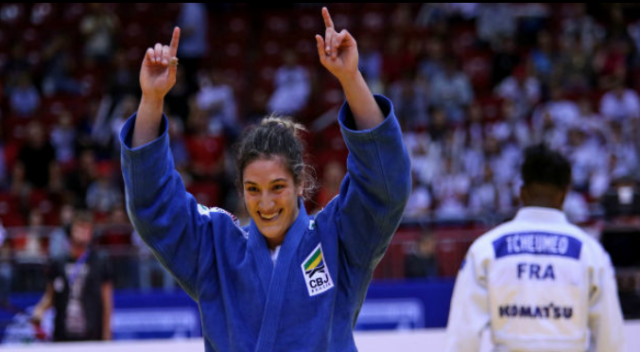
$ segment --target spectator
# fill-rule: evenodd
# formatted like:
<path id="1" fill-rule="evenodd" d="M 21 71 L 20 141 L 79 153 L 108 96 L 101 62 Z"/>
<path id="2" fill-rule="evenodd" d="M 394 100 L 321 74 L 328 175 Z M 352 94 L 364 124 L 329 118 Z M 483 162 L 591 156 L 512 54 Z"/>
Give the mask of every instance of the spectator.
<path id="1" fill-rule="evenodd" d="M 514 37 L 516 33 L 516 24 L 515 12 L 512 4 L 500 3 L 501 4 L 484 3 L 478 4 L 478 16 L 476 22 L 476 30 L 480 39 L 491 44 L 494 47 L 498 46 L 498 39 L 504 37 Z M 495 20 L 500 17 L 499 21 Z"/>
<path id="2" fill-rule="evenodd" d="M 418 64 L 418 74 L 423 77 L 429 82 L 435 77 L 444 72 L 445 51 L 443 41 L 436 37 L 437 38 L 429 39 L 425 44 L 425 56 Z"/>
<path id="3" fill-rule="evenodd" d="M 403 138 L 408 150 L 412 163 L 412 173 L 422 184 L 429 185 L 434 179 L 439 170 L 439 166 L 441 162 L 441 151 L 442 149 L 439 143 L 433 142 L 428 134 L 424 132 L 409 131 L 403 134 Z"/>
<path id="4" fill-rule="evenodd" d="M 119 134 L 122 127 L 127 118 L 132 115 L 136 111 L 139 101 L 134 95 L 128 95 L 123 97 L 115 107 L 110 117 L 111 141 L 113 143 L 113 147 L 118 153 L 120 146 L 118 142 L 117 144 Z"/>
<path id="5" fill-rule="evenodd" d="M 424 279 L 437 277 L 438 273 L 438 264 L 435 255 L 435 241 L 432 234 L 424 233 L 415 245 L 411 253 L 405 257 L 405 278 L 419 278 Z"/>
<path id="6" fill-rule="evenodd" d="M 226 82 L 222 72 L 218 69 L 214 69 L 209 76 L 200 80 L 200 90 L 196 96 L 196 101 L 197 107 L 207 115 L 211 124 L 217 124 L 221 125 L 225 132 L 225 136 L 234 137 L 239 134 L 239 127 L 236 104 L 233 88 Z M 234 138 L 230 138 L 230 143 L 233 143 Z"/>
<path id="7" fill-rule="evenodd" d="M 409 51 L 405 45 L 407 39 L 398 34 L 391 34 L 385 43 L 385 47 L 383 51 L 382 70 L 382 83 L 385 87 L 401 78 L 403 71 L 415 69 L 416 62 L 413 53 Z"/>
<path id="8" fill-rule="evenodd" d="M 93 235 L 93 217 L 88 211 L 80 210 L 75 213 L 70 232 L 70 250 L 68 256 L 62 260 L 55 260 L 51 262 L 47 278 L 48 282 L 45 293 L 35 308 L 32 318 L 34 322 L 39 323 L 47 309 L 54 307 L 56 311 L 54 326 L 53 340 L 57 342 L 68 341 L 111 340 L 111 317 L 113 305 L 112 270 L 105 254 L 98 251 L 91 246 Z"/>
<path id="9" fill-rule="evenodd" d="M 640 99 L 637 93 L 633 90 L 626 88 L 622 79 L 620 78 L 616 78 L 613 89 L 605 94 L 602 98 L 600 104 L 600 112 L 606 119 L 624 123 L 625 125 L 632 119 L 636 119 L 640 118 Z"/>
<path id="10" fill-rule="evenodd" d="M 512 148 L 506 143 L 502 143 L 494 136 L 490 135 L 485 139 L 483 162 L 488 164 L 492 170 L 494 182 L 496 182 L 497 186 L 502 188 L 511 181 L 517 178 L 517 158 L 514 160 Z"/>
<path id="11" fill-rule="evenodd" d="M 484 164 L 484 171 L 482 181 L 472 187 L 469 202 L 469 210 L 471 214 L 491 217 L 498 213 L 499 207 L 499 193 L 493 179 L 493 171 L 489 164 Z"/>
<path id="12" fill-rule="evenodd" d="M 76 130 L 73 123 L 73 116 L 68 111 L 64 110 L 59 113 L 57 123 L 53 128 L 51 132 L 51 143 L 55 151 L 56 161 L 63 165 L 67 165 L 75 161 L 76 135 Z"/>
<path id="13" fill-rule="evenodd" d="M 187 151 L 191 157 L 190 161 L 189 170 L 194 177 L 198 180 L 207 179 L 209 182 L 213 176 L 218 177 L 224 172 L 224 162 L 225 140 L 222 128 L 218 128 L 214 130 L 209 130 L 210 126 L 206 113 L 197 109 L 191 109 L 190 124 L 191 134 L 186 138 Z"/>
<path id="14" fill-rule="evenodd" d="M 168 109 L 171 115 L 178 117 L 183 125 L 187 125 L 187 120 L 190 115 L 190 102 L 192 97 L 186 76 L 186 72 L 184 67 L 179 66 L 176 77 L 176 83 L 173 89 L 167 94 L 166 103 Z"/>
<path id="15" fill-rule="evenodd" d="M 595 169 L 602 166 L 599 162 L 606 159 L 606 153 L 603 153 L 602 149 L 589 143 L 586 135 L 586 131 L 578 127 L 569 129 L 567 136 L 567 143 L 562 151 L 571 163 L 572 167 L 572 182 L 575 189 L 579 191 L 586 191 L 588 188 L 589 177 Z"/>
<path id="16" fill-rule="evenodd" d="M 269 110 L 278 114 L 296 116 L 296 114 L 306 107 L 307 102 L 311 89 L 308 73 L 306 69 L 298 64 L 296 54 L 292 51 L 287 51 L 284 55 L 284 65 L 278 68 L 275 74 L 274 83 L 275 89 L 269 100 L 268 105 Z"/>
<path id="17" fill-rule="evenodd" d="M 89 210 L 103 214 L 109 214 L 116 206 L 122 202 L 121 190 L 120 190 L 112 184 L 111 179 L 113 172 L 111 165 L 107 162 L 103 162 L 98 166 L 97 171 L 98 178 L 93 182 L 90 185 L 87 190 L 86 200 L 86 204 Z"/>
<path id="18" fill-rule="evenodd" d="M 180 172 L 185 171 L 187 167 L 190 160 L 190 156 L 187 147 L 184 136 L 184 127 L 181 120 L 175 117 L 169 117 L 169 127 L 170 147 L 172 154 L 174 158 L 174 162 L 176 169 Z"/>
<path id="19" fill-rule="evenodd" d="M 29 211 L 27 227 L 20 228 L 14 233 L 13 248 L 15 257 L 16 271 L 16 277 L 20 278 L 20 285 L 23 290 L 28 291 L 37 290 L 44 285 L 42 274 L 43 267 L 46 257 L 45 258 L 44 238 L 46 234 L 45 228 L 43 228 L 43 219 L 42 214 L 37 208 Z"/>
<path id="20" fill-rule="evenodd" d="M 49 250 L 49 257 L 53 260 L 59 260 L 65 257 L 69 250 L 69 234 L 73 220 L 75 215 L 73 206 L 69 204 L 64 204 L 60 210 L 60 226 L 55 229 L 50 235 Z"/>
<path id="21" fill-rule="evenodd" d="M 160 274 L 162 288 L 166 292 L 170 292 L 174 290 L 175 286 L 175 281 L 168 270 L 162 266 L 158 260 L 154 256 L 148 246 L 143 242 L 138 233 L 134 230 L 132 234 L 132 238 L 133 244 L 137 250 L 137 253 L 139 261 L 139 287 L 142 292 L 148 292 L 153 288 L 152 277 L 156 274 Z"/>
<path id="22" fill-rule="evenodd" d="M 525 119 L 534 107 L 540 100 L 541 92 L 541 85 L 538 79 L 530 73 L 529 65 L 521 64 L 514 69 L 513 74 L 504 79 L 495 89 L 495 93 L 497 96 L 510 101 L 513 105 L 515 118 L 520 119 Z"/>
<path id="23" fill-rule="evenodd" d="M 555 83 L 550 86 L 550 100 L 545 103 L 538 106 L 534 112 L 532 118 L 532 126 L 536 135 L 540 136 L 547 127 L 553 124 L 553 128 L 558 129 L 558 133 L 565 135 L 569 128 L 577 125 L 580 119 L 580 111 L 578 105 L 574 102 L 566 98 L 564 90 L 561 85 Z M 559 144 L 556 148 L 562 147 Z"/>
<path id="24" fill-rule="evenodd" d="M 180 65 L 184 67 L 184 72 L 186 77 L 187 89 L 189 95 L 197 91 L 198 87 L 198 72 L 203 58 L 207 55 L 209 50 L 208 29 L 208 13 L 204 4 L 200 3 L 183 3 L 180 11 L 178 15 L 177 24 L 181 29 L 181 40 L 178 55 L 180 59 Z"/>
<path id="25" fill-rule="evenodd" d="M 458 171 L 451 158 L 445 158 L 443 170 L 436 178 L 432 184 L 435 201 L 435 216 L 441 219 L 449 219 L 462 218 L 467 215 L 467 195 L 469 195 L 471 183 L 469 178 L 465 173 Z"/>
<path id="26" fill-rule="evenodd" d="M 634 142 L 636 137 L 627 130 L 622 123 L 612 122 L 610 123 L 611 133 L 611 139 L 608 146 L 609 153 L 616 155 L 616 160 L 614 172 L 620 176 L 624 176 L 634 174 L 635 170 L 638 166 L 638 155 Z"/>
<path id="27" fill-rule="evenodd" d="M 106 93 L 111 97 L 113 101 L 117 103 L 124 97 L 137 94 L 137 92 L 134 88 L 136 83 L 135 79 L 135 75 L 130 68 L 126 57 L 126 53 L 124 50 L 120 50 L 115 53 L 113 60 L 113 69 L 107 79 L 108 83 L 107 84 Z"/>
<path id="28" fill-rule="evenodd" d="M 444 72 L 434 77 L 430 85 L 430 100 L 431 104 L 441 109 L 445 110 L 450 122 L 459 123 L 463 122 L 465 109 L 473 100 L 474 94 L 467 75 L 461 71 L 457 69 L 455 60 L 449 60 L 444 62 Z"/>
<path id="29" fill-rule="evenodd" d="M 32 117 L 39 107 L 40 103 L 40 96 L 32 81 L 30 76 L 27 74 L 22 74 L 18 80 L 17 86 L 10 91 L 9 98 L 11 110 L 17 116 L 25 118 Z"/>
<path id="30" fill-rule="evenodd" d="M 43 51 L 42 58 L 44 67 L 43 72 L 42 88 L 44 96 L 51 96 L 57 93 L 61 93 L 73 95 L 80 95 L 82 92 L 82 85 L 75 77 L 77 66 L 72 54 L 69 41 L 68 36 L 61 34 L 54 37 L 45 47 Z"/>
<path id="31" fill-rule="evenodd" d="M 89 6 L 89 12 L 82 20 L 80 24 L 80 32 L 84 37 L 85 42 L 84 49 L 84 56 L 94 61 L 101 63 L 106 63 L 111 58 L 115 48 L 115 33 L 119 25 L 118 17 L 106 8 L 104 4 L 98 3 L 91 3 Z"/>
<path id="32" fill-rule="evenodd" d="M 329 161 L 324 167 L 322 181 L 316 197 L 317 201 L 317 210 L 323 209 L 335 196 L 339 194 L 341 184 L 346 172 L 342 163 L 334 161 Z"/>
<path id="33" fill-rule="evenodd" d="M 393 83 L 389 89 L 389 96 L 396 105 L 396 114 L 404 130 L 414 130 L 421 127 L 426 127 L 428 118 L 427 111 L 428 101 L 427 88 L 425 83 L 420 81 L 416 75 L 410 71 L 406 71 L 403 75 L 402 79 Z"/>
<path id="34" fill-rule="evenodd" d="M 531 52 L 530 57 L 536 77 L 543 83 L 549 83 L 556 68 L 555 66 L 558 58 L 554 49 L 554 43 L 551 35 L 548 31 L 544 30 L 537 33 L 537 44 Z"/>
<path id="35" fill-rule="evenodd" d="M 28 133 L 26 142 L 20 150 L 18 156 L 19 163 L 24 166 L 25 176 L 26 181 L 35 188 L 43 188 L 47 186 L 49 182 L 49 172 L 51 163 L 55 162 L 56 156 L 55 151 L 44 132 L 42 124 L 36 121 L 32 121 L 28 126 Z"/>
<path id="36" fill-rule="evenodd" d="M 583 3 L 575 3 L 568 6 L 571 6 L 569 14 L 562 22 L 562 32 L 563 40 L 567 42 L 577 41 L 580 49 L 584 54 L 588 54 L 592 53 L 597 45 L 604 39 L 605 33 L 604 29 L 587 12 L 587 6 Z"/>
<path id="37" fill-rule="evenodd" d="M 90 149 L 86 149 L 81 152 L 79 158 L 77 168 L 71 172 L 67 174 L 66 184 L 68 189 L 72 192 L 73 198 L 71 201 L 75 207 L 86 207 L 87 190 L 97 177 L 97 168 L 94 151 Z"/>
<path id="38" fill-rule="evenodd" d="M 11 49 L 9 58 L 2 68 L 3 74 L 4 74 L 3 81 L 7 95 L 9 96 L 12 89 L 18 86 L 20 79 L 26 75 L 29 75 L 33 70 L 33 65 L 29 62 L 24 45 L 18 40 Z"/>
<path id="39" fill-rule="evenodd" d="M 418 218 L 423 218 L 429 215 L 432 202 L 431 196 L 428 187 L 420 181 L 416 174 L 412 178 L 412 192 L 410 196 L 406 207 L 405 208 L 404 217 L 407 219 Z"/>
<path id="40" fill-rule="evenodd" d="M 575 190 L 570 190 L 567 194 L 563 204 L 563 211 L 566 215 L 569 221 L 575 224 L 581 224 L 589 219 L 590 213 L 588 205 L 583 193 Z"/>
<path id="41" fill-rule="evenodd" d="M 519 53 L 517 44 L 514 38 L 510 36 L 500 36 L 499 40 L 496 41 L 494 49 L 495 53 L 492 62 L 492 85 L 496 85 L 503 81 L 506 77 L 510 76 L 516 67 L 520 64 L 521 58 Z"/>
<path id="42" fill-rule="evenodd" d="M 563 49 L 558 62 L 558 78 L 562 83 L 566 91 L 573 93 L 585 93 L 589 91 L 591 83 L 594 81 L 593 60 L 591 53 L 583 51 L 578 40 L 566 41 L 563 44 Z"/>
<path id="43" fill-rule="evenodd" d="M 16 234 L 16 238 L 14 242 L 14 248 L 16 257 L 20 262 L 29 263 L 40 263 L 43 259 L 44 252 L 43 240 L 44 234 L 42 226 L 43 226 L 43 220 L 41 212 L 36 209 L 34 209 L 29 212 L 28 223 L 26 228 L 24 228 Z"/>
<path id="44" fill-rule="evenodd" d="M 112 267 L 114 271 L 113 285 L 117 288 L 132 288 L 137 287 L 139 263 L 133 241 L 132 234 L 133 229 L 130 221 L 126 213 L 125 207 L 123 203 L 119 203 L 111 207 L 112 211 L 108 214 L 105 213 L 99 214 L 106 218 L 99 231 L 99 244 L 104 250 L 108 251 L 110 259 L 113 263 Z"/>
<path id="45" fill-rule="evenodd" d="M 369 36 L 365 35 L 360 40 L 359 44 L 360 48 L 359 63 L 359 68 L 368 84 L 374 92 L 381 92 L 382 55 L 378 49 L 374 46 L 375 40 Z"/>

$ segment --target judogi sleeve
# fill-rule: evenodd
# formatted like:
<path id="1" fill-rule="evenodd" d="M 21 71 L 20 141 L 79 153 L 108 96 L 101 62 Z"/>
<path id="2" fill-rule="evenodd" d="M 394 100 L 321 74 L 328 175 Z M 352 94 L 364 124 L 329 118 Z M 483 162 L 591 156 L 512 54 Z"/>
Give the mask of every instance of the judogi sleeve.
<path id="1" fill-rule="evenodd" d="M 180 176 L 175 169 L 169 143 L 167 118 L 163 115 L 158 138 L 140 147 L 130 148 L 136 116 L 135 113 L 125 124 L 120 135 L 122 147 L 121 161 L 124 180 L 127 211 L 134 227 L 162 264 L 170 271 L 185 290 L 193 299 L 197 301 L 197 279 L 200 265 L 206 264 L 204 259 L 212 261 L 212 235 L 206 236 L 207 232 L 212 230 L 208 209 L 198 205 L 193 196 L 187 193 Z"/>
<path id="2" fill-rule="evenodd" d="M 609 256 L 605 252 L 601 263 L 594 268 L 592 286 L 590 289 L 590 302 L 588 323 L 592 334 L 593 343 L 592 344 L 594 352 L 622 352 L 624 349 L 624 324 L 617 292 L 614 270 Z"/>
<path id="3" fill-rule="evenodd" d="M 470 249 L 459 273 L 458 273 L 451 302 L 450 312 L 447 325 L 446 352 L 478 352 L 480 348 L 482 332 L 488 325 L 490 321 L 490 315 L 486 273 L 481 263 L 477 261 L 471 249 Z"/>
<path id="4" fill-rule="evenodd" d="M 336 224 L 338 228 L 339 238 L 344 247 L 348 263 L 371 270 L 381 258 L 398 226 L 411 190 L 410 160 L 402 139 L 401 129 L 395 116 L 391 102 L 382 95 L 374 98 L 385 116 L 384 122 L 372 129 L 357 131 L 352 113 L 346 102 L 339 112 L 339 124 L 349 152 L 347 160 L 347 174 L 341 185 L 339 196 L 326 207 L 335 207 Z"/>

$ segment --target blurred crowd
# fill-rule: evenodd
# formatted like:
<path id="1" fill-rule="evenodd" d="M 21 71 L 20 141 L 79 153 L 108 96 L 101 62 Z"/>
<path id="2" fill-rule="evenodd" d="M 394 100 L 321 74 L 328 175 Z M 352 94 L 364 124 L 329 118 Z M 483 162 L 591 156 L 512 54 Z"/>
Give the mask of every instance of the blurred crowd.
<path id="1" fill-rule="evenodd" d="M 290 4 L 260 8 L 227 4 L 29 4 L 7 3 L 0 5 L 0 218 L 9 235 L 0 249 L 0 261 L 32 255 L 56 254 L 56 239 L 48 235 L 65 226 L 70 209 L 85 208 L 95 213 L 100 244 L 135 252 L 144 249 L 130 227 L 124 207 L 118 135 L 124 121 L 136 111 L 139 98 L 138 71 L 145 49 L 157 42 L 167 42 L 174 24 L 182 27 L 178 81 L 167 98 L 165 107 L 175 164 L 189 189 L 203 205 L 223 207 L 242 215 L 244 209 L 236 191 L 233 146 L 243 127 L 272 112 L 293 117 L 308 126 L 309 163 L 314 164 L 320 187 L 308 201 L 308 208 L 320 210 L 338 191 L 345 169 L 346 150 L 334 118 L 344 98 L 338 82 L 320 68 L 313 36 L 324 28 L 316 5 Z M 634 4 L 333 4 L 330 8 L 336 27 L 348 29 L 358 41 L 361 71 L 374 92 L 392 98 L 413 164 L 413 192 L 405 213 L 407 219 L 453 220 L 477 217 L 494 222 L 512 214 L 518 208 L 519 164 L 523 148 L 541 140 L 568 155 L 573 165 L 573 187 L 564 206 L 571 220 L 578 223 L 587 221 L 600 210 L 602 197 L 620 182 L 636 184 L 640 146 L 640 56 L 640 7 Z M 45 236 L 32 229 L 51 228 Z"/>

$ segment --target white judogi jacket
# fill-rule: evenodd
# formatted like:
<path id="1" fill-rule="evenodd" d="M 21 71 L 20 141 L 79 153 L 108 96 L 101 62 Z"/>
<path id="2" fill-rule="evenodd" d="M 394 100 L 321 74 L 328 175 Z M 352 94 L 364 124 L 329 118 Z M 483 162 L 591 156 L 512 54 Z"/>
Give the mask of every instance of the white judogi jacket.
<path id="1" fill-rule="evenodd" d="M 470 248 L 459 272 L 453 295 L 447 330 L 447 352 L 479 352 L 481 333 L 485 326 L 490 325 L 495 351 L 581 351 L 614 352 L 623 351 L 623 321 L 612 264 L 608 255 L 597 241 L 569 222 L 561 211 L 549 208 L 525 207 L 519 211 L 514 219 L 499 226 L 477 239 Z"/>

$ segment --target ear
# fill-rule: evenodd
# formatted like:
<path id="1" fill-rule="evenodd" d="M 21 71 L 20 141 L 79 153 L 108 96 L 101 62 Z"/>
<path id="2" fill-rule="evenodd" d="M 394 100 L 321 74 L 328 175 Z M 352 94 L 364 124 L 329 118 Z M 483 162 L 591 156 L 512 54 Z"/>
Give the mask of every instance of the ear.
<path id="1" fill-rule="evenodd" d="M 525 185 L 522 185 L 520 188 L 520 192 L 519 197 L 520 195 L 520 200 L 523 206 L 527 206 L 525 205 L 529 204 L 529 198 L 528 191 Z"/>
<path id="2" fill-rule="evenodd" d="M 562 209 L 564 204 L 566 197 L 570 190 L 570 187 L 567 187 L 563 192 L 559 194 L 558 205 L 559 209 Z"/>
<path id="3" fill-rule="evenodd" d="M 296 192 L 299 198 L 303 196 L 304 187 L 304 183 L 302 181 L 300 184 L 296 186 Z"/>

